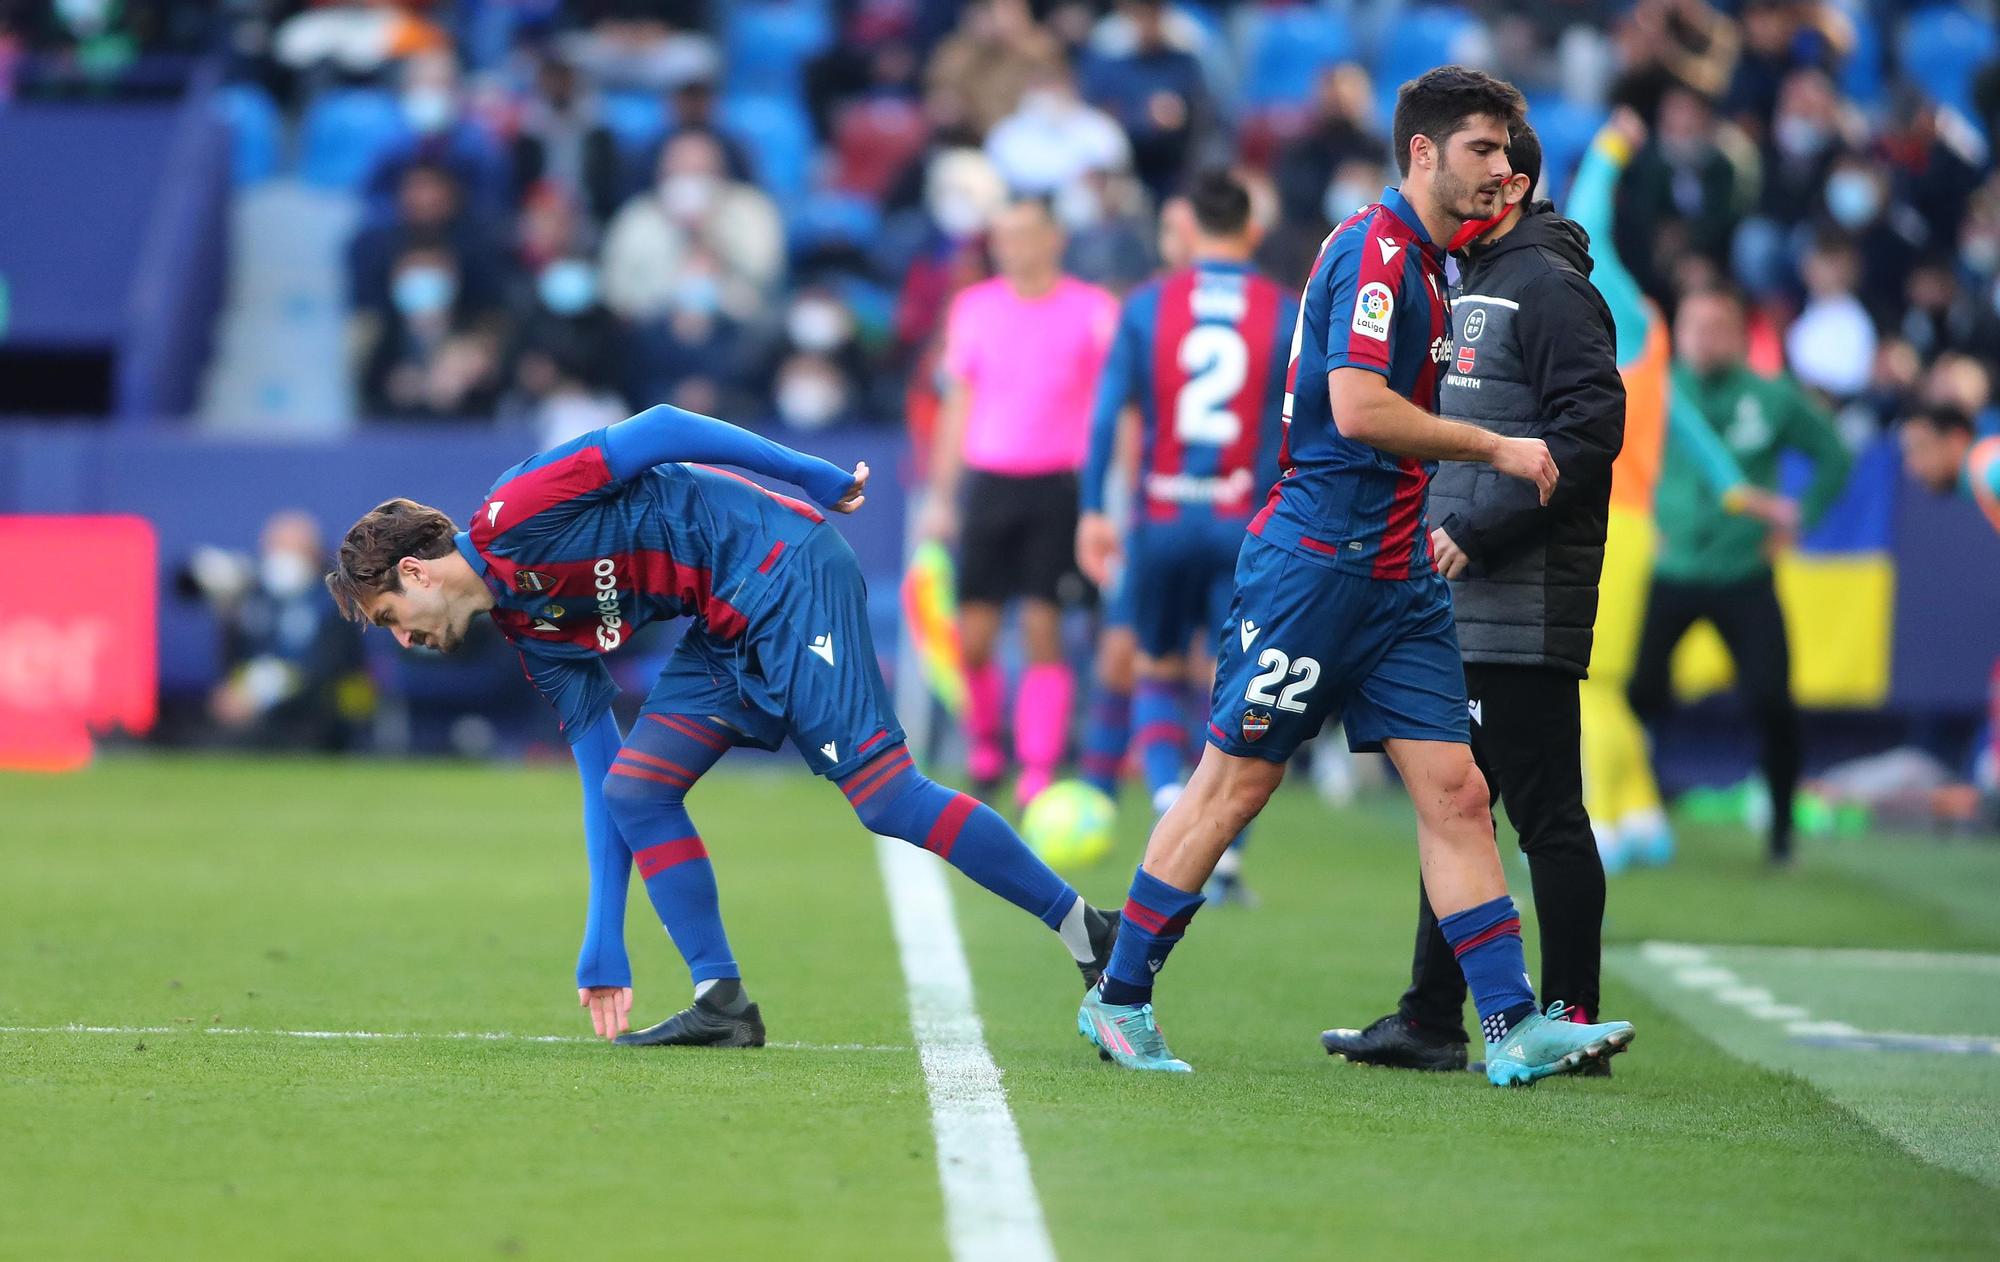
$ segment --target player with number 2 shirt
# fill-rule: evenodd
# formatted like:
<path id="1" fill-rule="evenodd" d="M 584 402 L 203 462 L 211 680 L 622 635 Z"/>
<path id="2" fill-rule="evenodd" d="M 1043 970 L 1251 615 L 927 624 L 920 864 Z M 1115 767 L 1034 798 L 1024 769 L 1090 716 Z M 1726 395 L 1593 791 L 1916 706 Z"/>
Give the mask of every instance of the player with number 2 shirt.
<path id="1" fill-rule="evenodd" d="M 1154 979 L 1203 901 L 1200 892 L 1222 852 L 1276 790 L 1290 754 L 1332 714 L 1342 716 L 1353 748 L 1384 751 L 1396 765 L 1416 807 L 1423 883 L 1482 1017 L 1489 1081 L 1505 1086 L 1563 1073 L 1630 1041 L 1630 1024 L 1584 1025 L 1539 1012 L 1523 960 L 1520 927 L 1495 847 L 1488 789 L 1470 754 L 1465 691 L 1447 584 L 1432 565 L 1424 519 L 1427 481 L 1437 459 L 1475 461 L 1535 483 L 1546 503 L 1559 473 L 1540 440 L 1508 438 L 1434 415 L 1439 374 L 1453 353 L 1444 246 L 1464 221 L 1490 217 L 1509 173 L 1508 137 L 1524 108 L 1519 90 L 1482 72 L 1446 65 L 1402 86 L 1392 124 L 1403 183 L 1340 224 L 1324 243 L 1303 295 L 1292 343 L 1281 476 L 1242 545 L 1212 700 L 1207 749 L 1183 793 L 1156 826 L 1132 884 L 1111 962 L 1078 1011 L 1078 1028 L 1105 1057 L 1128 1069 L 1189 1072 L 1167 1048 L 1151 1005 Z"/>

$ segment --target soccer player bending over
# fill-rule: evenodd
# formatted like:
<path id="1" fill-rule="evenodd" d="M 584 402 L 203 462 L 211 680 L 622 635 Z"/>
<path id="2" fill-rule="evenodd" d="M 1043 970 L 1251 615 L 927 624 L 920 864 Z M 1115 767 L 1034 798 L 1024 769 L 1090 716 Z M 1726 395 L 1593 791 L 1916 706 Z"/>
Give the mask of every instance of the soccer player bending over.
<path id="1" fill-rule="evenodd" d="M 474 618 L 487 614 L 520 652 L 529 680 L 554 706 L 582 777 L 590 894 L 576 984 L 598 1034 L 631 1045 L 762 1046 L 766 1030 L 724 933 L 713 867 L 685 805 L 693 785 L 733 746 L 775 749 L 788 735 L 814 772 L 838 784 L 865 827 L 924 847 L 1055 931 L 1093 985 L 1110 951 L 1119 920 L 1088 906 L 986 805 L 931 781 L 915 768 L 878 667 L 866 611 L 864 582 L 852 549 L 816 508 L 700 462 L 726 463 L 801 486 L 818 505 L 847 514 L 863 505 L 868 465 L 848 471 L 707 417 L 663 405 L 529 459 L 503 473 L 462 533 L 442 511 L 393 498 L 364 515 L 348 532 L 326 582 L 348 617 L 388 629 L 401 645 L 456 650 Z M 694 1004 L 657 1025 L 628 1035 L 632 977 L 622 934 L 629 874 L 635 860 L 649 897 L 693 975 Z M 627 735 L 610 710 L 616 688 L 603 660 L 648 622 L 678 617 L 693 619 Z"/>
<path id="2" fill-rule="evenodd" d="M 1110 1059 L 1127 1069 L 1189 1071 L 1167 1048 L 1150 1004 L 1155 976 L 1203 901 L 1200 891 L 1222 852 L 1268 801 L 1296 747 L 1339 712 L 1354 750 L 1384 750 L 1408 785 L 1417 815 L 1422 881 L 1482 1017 L 1488 1079 L 1506 1086 L 1573 1069 L 1632 1038 L 1628 1022 L 1583 1025 L 1540 1013 L 1525 969 L 1518 917 L 1507 890 L 1494 839 L 1488 789 L 1469 751 L 1467 702 L 1449 591 L 1433 562 L 1423 519 L 1429 476 L 1440 458 L 1486 463 L 1499 474 L 1534 481 L 1545 504 L 1559 474 L 1542 440 L 1510 437 L 1435 416 L 1440 371 L 1453 355 L 1443 247 L 1464 220 L 1492 217 L 1509 170 L 1508 139 L 1525 106 L 1516 88 L 1479 72 L 1448 65 L 1402 86 L 1392 123 L 1404 182 L 1339 225 L 1324 243 L 1304 292 L 1292 346 L 1280 479 L 1240 547 L 1203 756 L 1185 790 L 1156 826 L 1124 911 L 1124 926 L 1099 986 L 1086 993 L 1077 1026 Z"/>

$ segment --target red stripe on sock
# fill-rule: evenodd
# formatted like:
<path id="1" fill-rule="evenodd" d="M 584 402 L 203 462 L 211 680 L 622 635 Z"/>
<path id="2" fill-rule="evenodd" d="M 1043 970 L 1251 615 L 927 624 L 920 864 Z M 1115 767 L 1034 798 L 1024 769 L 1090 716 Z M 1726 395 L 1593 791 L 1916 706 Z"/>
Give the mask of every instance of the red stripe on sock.
<path id="1" fill-rule="evenodd" d="M 692 860 L 706 858 L 708 853 L 698 835 L 659 843 L 634 852 L 641 878 L 648 879 L 666 869 Z"/>
<path id="2" fill-rule="evenodd" d="M 621 762 L 613 765 L 610 770 L 610 774 L 639 779 L 666 784 L 677 789 L 684 790 L 692 787 L 692 783 L 670 775 L 625 764 Z"/>
<path id="3" fill-rule="evenodd" d="M 640 764 L 677 775 L 691 782 L 699 777 L 697 773 L 669 760 L 640 751 L 627 748 L 620 751 L 619 758 L 632 760 Z"/>
<path id="4" fill-rule="evenodd" d="M 906 747 L 899 747 L 858 773 L 842 786 L 852 806 L 859 807 L 877 793 L 881 788 L 913 767 L 913 760 Z"/>
<path id="5" fill-rule="evenodd" d="M 923 843 L 924 848 L 937 854 L 941 858 L 948 859 L 965 821 L 980 804 L 976 799 L 959 792 L 944 809 L 932 826 Z"/>
<path id="6" fill-rule="evenodd" d="M 1517 917 L 1510 917 L 1453 946 L 1455 958 L 1462 957 L 1468 952 L 1498 938 L 1511 934 L 1518 937 L 1521 929 L 1521 923 Z"/>
<path id="7" fill-rule="evenodd" d="M 664 715 L 647 715 L 652 719 L 715 750 L 727 750 L 728 742 L 718 733 L 704 729 L 694 720 L 678 714 Z"/>
<path id="8" fill-rule="evenodd" d="M 1157 936 L 1166 926 L 1168 918 L 1164 915 L 1129 898 L 1123 910 L 1123 918 L 1148 933 Z"/>
<path id="9" fill-rule="evenodd" d="M 887 730 L 881 730 L 872 736 L 858 747 L 857 754 L 865 755 L 871 749 L 888 736 Z"/>
<path id="10" fill-rule="evenodd" d="M 1149 723 L 1141 727 L 1136 738 L 1139 743 L 1160 742 L 1178 744 L 1186 738 L 1186 731 L 1180 723 L 1172 721 L 1159 721 Z"/>

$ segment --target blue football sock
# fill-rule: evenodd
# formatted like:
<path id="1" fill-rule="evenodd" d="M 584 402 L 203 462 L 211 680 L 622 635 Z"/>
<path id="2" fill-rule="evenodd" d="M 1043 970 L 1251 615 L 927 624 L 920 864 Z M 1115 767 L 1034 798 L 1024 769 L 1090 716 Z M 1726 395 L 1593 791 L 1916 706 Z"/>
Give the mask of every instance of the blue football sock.
<path id="1" fill-rule="evenodd" d="M 1536 1009 L 1535 997 L 1525 967 L 1519 917 L 1511 896 L 1505 895 L 1439 919 L 1440 926 L 1455 955 L 1473 997 L 1486 1041 L 1497 1042 Z"/>
<path id="2" fill-rule="evenodd" d="M 1187 739 L 1186 723 L 1182 712 L 1177 685 L 1156 680 L 1140 680 L 1135 691 L 1133 710 L 1136 744 L 1149 792 L 1157 796 L 1163 789 L 1180 785 L 1183 767 L 1183 753 Z"/>
<path id="3" fill-rule="evenodd" d="M 1199 893 L 1179 890 L 1140 869 L 1135 874 L 1123 913 L 1120 932 L 1101 985 L 1101 996 L 1106 1003 L 1130 1005 L 1150 1002 L 1155 977 L 1175 943 L 1181 940 L 1191 919 L 1204 900 Z"/>
<path id="4" fill-rule="evenodd" d="M 1115 799 L 1131 735 L 1132 697 L 1130 692 L 1115 690 L 1100 681 L 1094 684 L 1086 712 L 1086 722 L 1082 746 L 1081 768 L 1083 780 Z"/>
<path id="5" fill-rule="evenodd" d="M 1052 929 L 1058 929 L 1077 898 L 1075 891 L 1041 860 L 999 815 L 972 797 L 938 784 L 917 771 L 906 745 L 899 743 L 838 783 L 864 825 L 875 833 L 896 837 L 933 852 L 987 890 L 1038 917 Z"/>
<path id="6" fill-rule="evenodd" d="M 688 965 L 694 983 L 741 976 L 724 931 L 712 864 L 685 806 L 685 793 L 730 747 L 729 731 L 706 717 L 648 714 L 632 731 L 603 782 L 606 804 L 633 854 L 653 907 Z"/>

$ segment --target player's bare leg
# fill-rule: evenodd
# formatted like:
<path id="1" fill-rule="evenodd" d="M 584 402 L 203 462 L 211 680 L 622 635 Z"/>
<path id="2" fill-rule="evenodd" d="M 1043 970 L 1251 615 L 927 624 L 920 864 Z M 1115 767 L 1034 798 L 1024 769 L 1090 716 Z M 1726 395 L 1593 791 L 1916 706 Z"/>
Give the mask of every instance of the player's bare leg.
<path id="1" fill-rule="evenodd" d="M 1050 784 L 1063 757 L 1074 700 L 1075 682 L 1062 650 L 1059 609 L 1052 601 L 1030 598 L 1022 602 L 1020 621 L 1026 665 L 1016 696 L 1013 722 L 1016 751 L 1021 770 L 1016 792 L 1018 802 L 1024 806 Z"/>
<path id="2" fill-rule="evenodd" d="M 1208 745 L 1182 795 L 1157 823 L 1125 906 L 1119 937 L 1100 987 L 1088 993 L 1078 1013 L 1078 1029 L 1098 1047 L 1100 1054 L 1126 1068 L 1187 1073 L 1191 1068 L 1169 1052 L 1152 1010 L 1152 980 L 1204 899 L 1199 892 L 1235 836 L 1260 812 L 1284 777 L 1284 763 L 1231 755 Z"/>
<path id="3" fill-rule="evenodd" d="M 1420 865 L 1425 888 L 1440 918 L 1506 895 L 1506 885 L 1494 835 L 1489 788 L 1472 757 L 1469 745 L 1451 742 L 1390 739 L 1383 747 L 1408 789 L 1417 816 Z"/>

